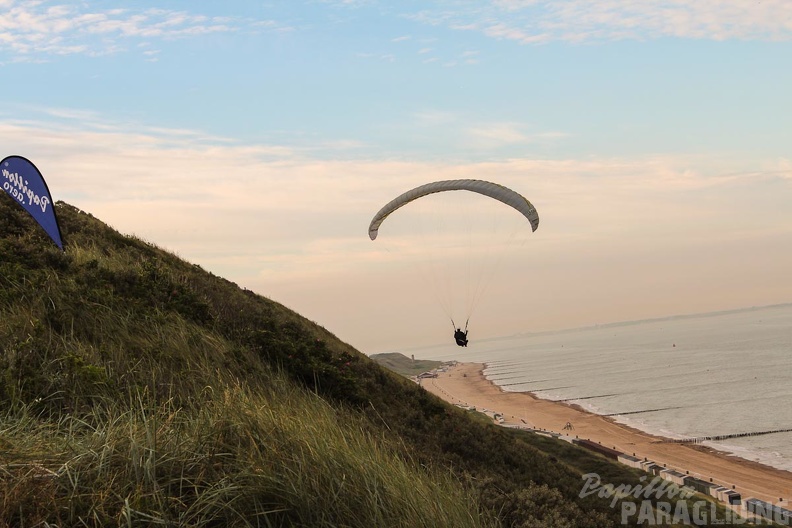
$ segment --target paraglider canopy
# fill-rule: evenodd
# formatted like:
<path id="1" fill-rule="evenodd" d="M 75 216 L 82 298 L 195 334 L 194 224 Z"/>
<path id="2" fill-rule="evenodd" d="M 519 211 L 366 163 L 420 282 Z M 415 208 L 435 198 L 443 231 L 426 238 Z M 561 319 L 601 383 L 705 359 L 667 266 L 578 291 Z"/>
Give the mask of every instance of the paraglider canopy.
<path id="1" fill-rule="evenodd" d="M 413 201 L 430 194 L 448 191 L 464 190 L 488 196 L 514 208 L 525 216 L 529 221 L 534 232 L 539 226 L 539 219 L 537 211 L 529 201 L 521 195 L 510 189 L 501 185 L 481 180 L 469 179 L 460 180 L 447 180 L 430 183 L 417 187 L 398 196 L 380 209 L 371 222 L 369 228 L 369 236 L 371 240 L 375 240 L 380 226 L 387 217 L 396 210 Z"/>
<path id="2" fill-rule="evenodd" d="M 467 346 L 467 326 L 474 309 L 495 275 L 495 270 L 506 255 L 513 251 L 515 239 L 538 229 L 539 219 L 536 209 L 524 196 L 500 184 L 476 179 L 460 179 L 439 181 L 421 185 L 401 194 L 383 206 L 372 218 L 368 231 L 371 240 L 376 240 L 381 226 L 395 212 L 406 206 L 411 221 L 400 226 L 416 227 L 415 235 L 423 235 L 423 239 L 405 243 L 411 238 L 401 238 L 401 249 L 408 249 L 410 254 L 417 259 L 417 267 L 427 282 L 426 290 L 435 294 L 439 303 L 453 324 L 455 341 L 460 346 Z M 399 213 L 396 232 L 405 216 Z M 464 331 L 454 322 L 465 322 Z M 412 237 L 412 229 L 408 229 L 407 236 Z M 448 191 L 467 191 L 467 193 L 453 193 Z M 509 208 L 520 214 L 515 215 Z"/>

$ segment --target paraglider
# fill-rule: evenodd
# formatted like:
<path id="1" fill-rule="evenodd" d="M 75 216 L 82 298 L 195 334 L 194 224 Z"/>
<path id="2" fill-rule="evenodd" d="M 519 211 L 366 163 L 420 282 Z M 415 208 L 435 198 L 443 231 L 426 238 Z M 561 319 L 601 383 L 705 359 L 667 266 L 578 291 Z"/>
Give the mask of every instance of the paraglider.
<path id="1" fill-rule="evenodd" d="M 427 196 L 450 191 L 467 191 L 491 198 L 517 211 L 528 221 L 532 232 L 538 228 L 539 222 L 538 213 L 532 204 L 523 196 L 511 189 L 499 184 L 482 180 L 472 179 L 459 179 L 433 182 L 422 185 L 401 194 L 386 204 L 375 214 L 370 223 L 368 231 L 369 236 L 372 241 L 377 239 L 379 230 L 387 218 L 399 209 Z M 450 307 L 445 309 L 455 330 L 454 337 L 456 344 L 461 347 L 468 347 L 468 324 L 475 300 L 469 302 L 464 330 L 454 322 L 455 318 Z M 480 295 L 481 285 L 461 287 L 460 282 L 451 280 L 447 277 L 443 277 L 437 281 L 447 285 L 454 290 L 469 289 L 477 290 L 474 295 Z M 470 253 L 474 254 L 476 258 L 483 257 L 471 247 Z M 479 277 L 477 283 L 485 282 Z M 445 254 L 443 258 L 454 258 Z M 524 224 L 520 223 L 521 232 Z M 432 246 L 432 240 L 427 245 Z M 467 267 L 471 267 L 468 262 Z"/>
<path id="2" fill-rule="evenodd" d="M 467 330 L 463 331 L 459 328 L 457 328 L 454 334 L 454 338 L 458 346 L 463 347 L 467 347 L 468 342 L 467 337 Z"/>

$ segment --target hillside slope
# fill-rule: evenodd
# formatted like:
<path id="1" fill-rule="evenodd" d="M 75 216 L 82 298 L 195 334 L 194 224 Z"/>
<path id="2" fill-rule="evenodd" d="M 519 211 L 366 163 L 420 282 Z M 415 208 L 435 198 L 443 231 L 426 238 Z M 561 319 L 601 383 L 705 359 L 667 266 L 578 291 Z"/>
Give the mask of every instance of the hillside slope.
<path id="1" fill-rule="evenodd" d="M 410 358 L 403 354 L 399 353 L 381 353 L 368 356 L 382 366 L 403 376 L 416 376 L 422 373 L 428 372 L 442 365 L 442 361 L 427 360 Z"/>
<path id="2" fill-rule="evenodd" d="M 65 254 L 53 247 L 30 218 L 4 195 L 0 195 L 0 408 L 7 409 L 0 417 L 0 525 L 27 526 L 45 522 L 62 526 L 143 525 L 242 526 L 615 526 L 616 511 L 595 497 L 579 498 L 581 468 L 560 462 L 511 432 L 478 422 L 364 356 L 326 330 L 273 301 L 246 290 L 139 239 L 121 235 L 92 216 L 62 202 L 57 208 L 66 247 Z"/>

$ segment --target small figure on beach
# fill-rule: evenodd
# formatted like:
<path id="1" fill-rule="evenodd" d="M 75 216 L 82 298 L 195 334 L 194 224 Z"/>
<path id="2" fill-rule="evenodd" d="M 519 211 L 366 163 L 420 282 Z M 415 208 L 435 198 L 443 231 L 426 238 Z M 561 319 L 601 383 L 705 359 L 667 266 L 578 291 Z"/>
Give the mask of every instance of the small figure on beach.
<path id="1" fill-rule="evenodd" d="M 573 430 L 574 428 L 574 426 L 568 421 L 565 425 L 563 429 L 564 430 Z"/>
<path id="2" fill-rule="evenodd" d="M 468 342 L 467 337 L 467 330 L 463 331 L 459 328 L 457 328 L 454 334 L 454 338 L 458 346 L 463 347 L 467 347 Z"/>

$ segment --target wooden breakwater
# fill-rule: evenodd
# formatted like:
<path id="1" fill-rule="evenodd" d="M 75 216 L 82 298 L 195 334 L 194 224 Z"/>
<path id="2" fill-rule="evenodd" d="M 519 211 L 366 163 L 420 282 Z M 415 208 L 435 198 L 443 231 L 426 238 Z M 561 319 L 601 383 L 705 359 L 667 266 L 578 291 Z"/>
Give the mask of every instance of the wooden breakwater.
<path id="1" fill-rule="evenodd" d="M 653 443 L 701 443 L 705 441 L 716 441 L 729 439 L 764 435 L 771 434 L 792 432 L 792 428 L 784 428 L 786 429 L 781 429 L 761 431 L 727 434 L 679 439 L 667 439 L 659 440 Z"/>
<path id="2" fill-rule="evenodd" d="M 668 410 L 673 410 L 683 408 L 679 406 L 675 406 L 673 407 L 666 407 L 660 408 L 631 411 L 603 414 L 602 416 L 610 417 L 617 416 L 629 415 L 645 413 L 656 412 Z"/>

